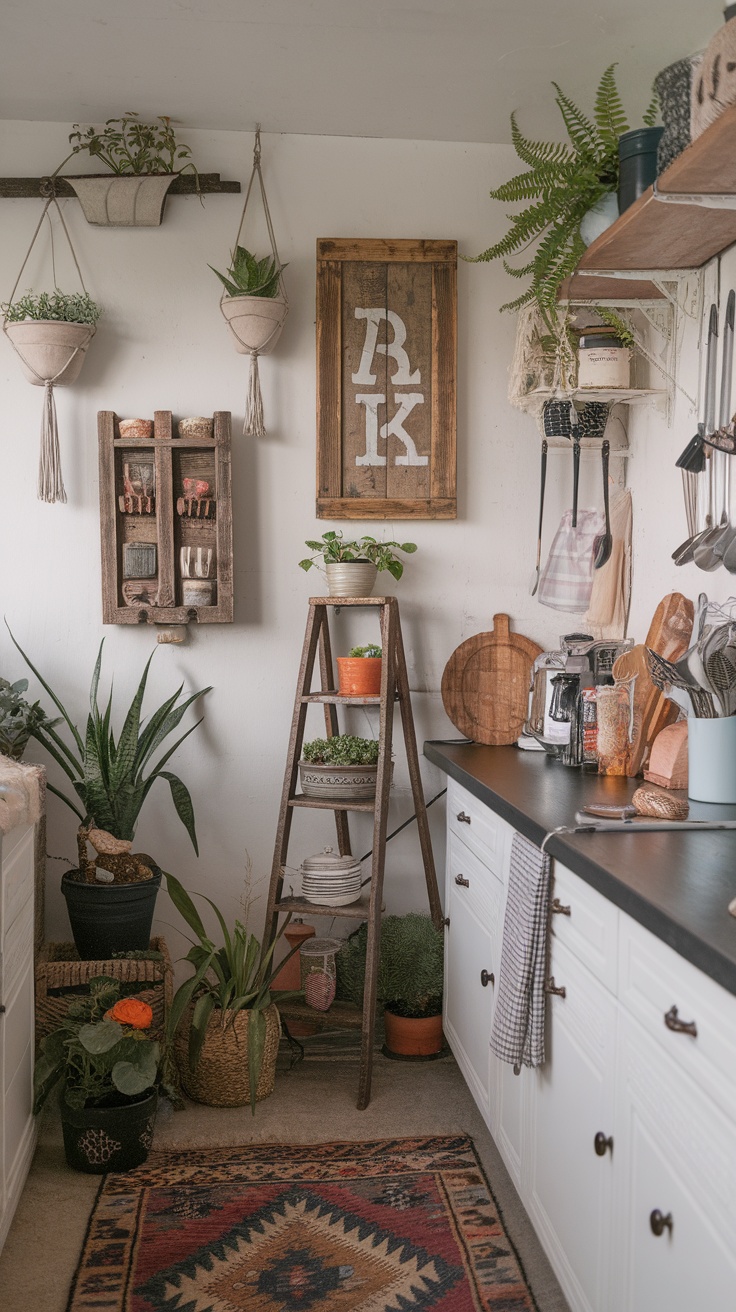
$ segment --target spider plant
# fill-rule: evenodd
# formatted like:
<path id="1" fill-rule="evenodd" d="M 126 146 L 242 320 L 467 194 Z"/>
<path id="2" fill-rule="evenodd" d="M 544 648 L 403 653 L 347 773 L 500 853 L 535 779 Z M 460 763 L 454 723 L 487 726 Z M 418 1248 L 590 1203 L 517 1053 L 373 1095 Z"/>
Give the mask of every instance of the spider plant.
<path id="1" fill-rule="evenodd" d="M 276 944 L 288 922 L 288 916 L 279 932 L 263 953 L 257 938 L 237 919 L 231 933 L 218 907 L 206 896 L 199 894 L 215 913 L 222 933 L 223 946 L 218 948 L 208 934 L 191 896 L 174 876 L 164 873 L 172 902 L 196 937 L 185 959 L 194 967 L 194 974 L 180 986 L 173 1000 L 167 1023 L 168 1038 L 171 1043 L 188 1007 L 194 1001 L 189 1036 L 189 1064 L 193 1071 L 197 1066 L 211 1015 L 218 1010 L 223 1028 L 233 1025 L 239 1012 L 246 1009 L 249 1013 L 247 1032 L 247 1053 L 251 1108 L 255 1115 L 256 1092 L 262 1063 L 266 1031 L 265 1010 L 272 1002 L 271 989 L 273 979 L 284 963 L 274 966 L 273 955 Z M 278 992 L 281 1000 L 300 995 L 296 992 Z M 295 946 L 287 960 L 297 951 Z"/>
<path id="2" fill-rule="evenodd" d="M 141 809 L 154 783 L 160 778 L 168 781 L 175 810 L 186 829 L 197 856 L 198 850 L 192 801 L 188 789 L 178 777 L 164 768 L 171 756 L 200 723 L 201 718 L 183 734 L 152 765 L 152 758 L 158 749 L 177 728 L 190 705 L 212 689 L 208 688 L 197 691 L 179 704 L 183 684 L 143 722 L 141 716 L 149 669 L 155 650 L 149 658 L 117 740 L 112 727 L 112 687 L 104 711 L 99 711 L 98 696 L 104 638 L 100 646 L 92 678 L 90 694 L 90 708 L 83 736 L 60 700 L 10 632 L 12 641 L 59 711 L 71 741 L 67 743 L 54 726 L 58 721 L 34 724 L 30 733 L 50 754 L 69 779 L 83 810 L 65 793 L 49 782 L 48 788 L 71 809 L 83 825 L 92 824 L 119 839 L 132 840 Z"/>

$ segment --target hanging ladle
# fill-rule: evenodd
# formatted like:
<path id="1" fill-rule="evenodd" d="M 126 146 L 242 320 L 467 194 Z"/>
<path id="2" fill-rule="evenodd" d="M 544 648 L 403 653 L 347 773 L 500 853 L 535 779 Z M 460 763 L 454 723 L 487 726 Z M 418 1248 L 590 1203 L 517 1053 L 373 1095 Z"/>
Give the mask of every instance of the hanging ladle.
<path id="1" fill-rule="evenodd" d="M 534 596 L 537 592 L 540 576 L 543 518 L 547 463 L 548 443 L 546 439 L 542 441 L 541 455 L 540 488 L 538 534 L 535 570 L 530 585 L 530 595 Z"/>
<path id="2" fill-rule="evenodd" d="M 713 303 L 710 310 L 706 351 L 704 420 L 703 431 L 705 435 L 712 433 L 715 427 L 716 395 L 716 341 L 718 334 L 718 322 L 717 305 Z M 672 554 L 672 559 L 678 567 L 692 562 L 694 558 L 694 548 L 701 534 L 697 533 L 688 537 Z M 713 529 L 712 516 L 712 505 L 710 505 L 703 534 Z"/>
<path id="3" fill-rule="evenodd" d="M 608 440 L 604 440 L 602 446 L 602 468 L 605 521 L 605 532 L 594 540 L 594 569 L 600 569 L 607 563 L 611 555 L 613 546 L 613 538 L 610 525 L 609 498 L 609 460 L 610 444 Z"/>
<path id="4" fill-rule="evenodd" d="M 709 464 L 709 507 L 713 499 L 713 492 L 720 492 L 721 502 L 721 514 L 719 522 L 697 539 L 693 548 L 693 560 L 698 567 L 710 573 L 722 565 L 724 551 L 731 539 L 732 529 L 729 521 L 730 457 L 720 450 L 711 450 Z M 723 337 L 723 351 L 719 414 L 719 427 L 724 429 L 729 422 L 734 339 L 734 313 L 736 309 L 736 292 L 731 289 L 727 301 Z"/>

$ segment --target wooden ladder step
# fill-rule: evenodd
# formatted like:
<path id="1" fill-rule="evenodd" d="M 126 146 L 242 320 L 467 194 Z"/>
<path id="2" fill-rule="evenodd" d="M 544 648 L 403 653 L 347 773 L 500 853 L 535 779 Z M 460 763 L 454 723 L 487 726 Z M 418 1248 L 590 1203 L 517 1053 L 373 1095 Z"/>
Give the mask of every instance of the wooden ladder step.
<path id="1" fill-rule="evenodd" d="M 366 919 L 369 909 L 370 898 L 368 889 L 361 897 L 359 901 L 343 906 L 329 906 L 312 902 L 305 898 L 298 896 L 282 898 L 274 904 L 280 913 L 291 912 L 298 915 L 308 914 L 316 916 L 352 918 L 362 920 Z"/>
<path id="2" fill-rule="evenodd" d="M 350 811 L 374 813 L 376 804 L 375 799 L 366 801 L 338 801 L 334 799 L 312 798 L 300 794 L 288 800 L 288 807 L 301 807 L 337 811 Z"/>
<path id="3" fill-rule="evenodd" d="M 325 1027 L 336 1028 L 350 1028 L 361 1029 L 363 1024 L 363 1011 L 350 1002 L 334 1001 L 328 1011 L 318 1011 L 299 999 L 291 999 L 283 1003 L 279 1002 L 278 993 L 274 992 L 272 996 L 281 1016 L 287 1020 L 305 1020 L 314 1021 L 320 1029 Z"/>
<path id="4" fill-rule="evenodd" d="M 380 706 L 381 702 L 380 695 L 347 695 L 332 691 L 327 692 L 311 693 L 300 698 L 302 704 L 364 705 L 373 705 Z"/>

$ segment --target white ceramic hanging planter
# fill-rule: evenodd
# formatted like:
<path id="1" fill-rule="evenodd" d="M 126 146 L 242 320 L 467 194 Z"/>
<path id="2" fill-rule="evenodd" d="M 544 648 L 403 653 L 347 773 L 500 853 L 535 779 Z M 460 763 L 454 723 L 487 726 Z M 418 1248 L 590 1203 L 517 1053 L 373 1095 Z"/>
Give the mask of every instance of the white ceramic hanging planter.
<path id="1" fill-rule="evenodd" d="M 21 322 L 5 324 L 5 331 L 16 351 L 25 377 L 30 383 L 42 387 L 53 380 L 54 386 L 71 385 L 78 377 L 85 359 L 86 352 L 96 329 L 91 325 L 51 320 L 26 320 Z"/>
<path id="2" fill-rule="evenodd" d="M 279 339 L 288 311 L 288 302 L 283 294 L 272 298 L 244 295 L 240 296 L 223 296 L 220 303 L 222 312 L 239 353 L 264 355 L 271 352 Z"/>
<path id="3" fill-rule="evenodd" d="M 160 226 L 168 191 L 178 174 L 164 174 L 134 175 L 121 176 L 99 175 L 65 178 L 79 199 L 86 219 L 91 224 L 102 226 Z"/>
<path id="4" fill-rule="evenodd" d="M 609 192 L 604 194 L 585 214 L 580 224 L 580 235 L 586 246 L 588 246 L 613 224 L 619 215 L 618 197 L 616 192 Z"/>

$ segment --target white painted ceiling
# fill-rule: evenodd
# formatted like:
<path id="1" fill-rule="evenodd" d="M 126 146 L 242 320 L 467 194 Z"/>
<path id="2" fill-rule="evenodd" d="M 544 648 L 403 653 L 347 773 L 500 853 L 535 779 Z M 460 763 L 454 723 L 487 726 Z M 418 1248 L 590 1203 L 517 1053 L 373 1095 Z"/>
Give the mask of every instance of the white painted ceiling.
<path id="1" fill-rule="evenodd" d="M 546 136 L 560 135 L 549 82 L 553 78 L 575 99 L 589 106 L 600 72 L 615 59 L 619 62 L 619 83 L 633 121 L 642 112 L 654 74 L 675 59 L 703 47 L 721 21 L 721 6 L 684 0 L 0 0 L 0 118 L 99 123 L 130 108 L 149 118 L 165 112 L 188 127 L 249 131 L 260 120 L 263 131 L 487 142 L 509 141 L 509 112 L 519 107 L 523 129 Z"/>

